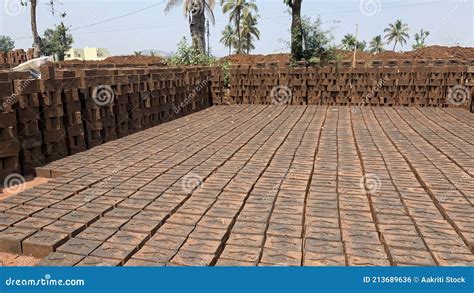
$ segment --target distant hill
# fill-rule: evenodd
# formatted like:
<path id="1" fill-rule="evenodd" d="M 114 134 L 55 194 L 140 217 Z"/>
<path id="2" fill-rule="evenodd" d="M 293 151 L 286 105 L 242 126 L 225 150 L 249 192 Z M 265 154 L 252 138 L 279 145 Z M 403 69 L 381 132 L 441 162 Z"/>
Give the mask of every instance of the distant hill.
<path id="1" fill-rule="evenodd" d="M 165 58 L 167 58 L 171 56 L 171 52 L 168 52 L 160 50 L 159 50 L 150 49 L 141 51 L 142 53 L 142 55 L 148 56 L 152 56 L 152 53 L 154 53 L 154 56 L 159 56 Z"/>

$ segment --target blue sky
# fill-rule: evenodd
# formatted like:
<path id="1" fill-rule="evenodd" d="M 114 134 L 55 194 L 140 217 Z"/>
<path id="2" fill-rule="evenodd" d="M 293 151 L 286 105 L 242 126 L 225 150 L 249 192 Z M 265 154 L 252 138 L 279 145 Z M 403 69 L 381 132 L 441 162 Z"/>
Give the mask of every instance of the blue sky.
<path id="1" fill-rule="evenodd" d="M 413 39 L 413 34 L 422 28 L 432 32 L 426 43 L 451 46 L 456 45 L 474 47 L 474 0 L 408 0 L 404 1 L 382 0 L 303 0 L 303 14 L 314 18 L 320 15 L 326 29 L 332 28 L 336 45 L 346 33 L 355 33 L 355 27 L 358 22 L 360 38 L 368 41 L 375 35 L 382 34 L 388 23 L 400 19 L 409 24 L 411 37 L 409 44 L 400 49 L 410 50 Z M 161 50 L 170 52 L 175 50 L 176 45 L 183 36 L 189 37 L 189 29 L 187 20 L 183 15 L 182 7 L 177 7 L 165 15 L 164 10 L 166 0 L 87 0 L 83 1 L 73 0 L 63 0 L 57 9 L 68 13 L 65 23 L 71 26 L 75 42 L 73 46 L 79 48 L 86 46 L 108 48 L 113 55 L 129 54 L 135 51 L 150 49 Z M 291 17 L 282 0 L 257 0 L 260 15 L 259 26 L 261 33 L 261 40 L 256 43 L 256 49 L 253 53 L 264 54 L 288 51 L 282 40 L 289 40 L 290 36 L 289 29 Z M 1 5 L 0 16 L 0 35 L 7 35 L 13 38 L 18 48 L 27 48 L 32 44 L 29 20 L 29 8 L 20 7 L 16 4 L 21 0 L 0 0 Z M 228 16 L 222 14 L 220 5 L 215 6 L 216 25 L 211 28 L 211 45 L 213 53 L 218 56 L 226 55 L 228 50 L 219 42 L 223 28 L 228 22 Z M 46 4 L 50 0 L 39 0 L 38 12 L 39 33 L 61 21 L 58 16 L 52 16 Z"/>

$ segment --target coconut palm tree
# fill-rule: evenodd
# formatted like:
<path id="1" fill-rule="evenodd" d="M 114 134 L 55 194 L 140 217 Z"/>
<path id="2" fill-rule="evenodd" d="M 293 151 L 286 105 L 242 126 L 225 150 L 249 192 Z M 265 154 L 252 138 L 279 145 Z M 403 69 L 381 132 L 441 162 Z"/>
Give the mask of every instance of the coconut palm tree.
<path id="1" fill-rule="evenodd" d="M 229 48 L 229 55 L 231 55 L 233 45 L 235 44 L 237 38 L 236 37 L 234 30 L 231 25 L 226 25 L 225 29 L 222 32 L 222 36 L 220 40 L 220 42 Z"/>
<path id="2" fill-rule="evenodd" d="M 303 32 L 301 14 L 302 0 L 284 0 L 284 3 L 291 8 L 292 14 L 291 35 L 292 33 L 291 42 L 291 49 L 292 55 L 294 60 L 299 60 L 303 58 Z"/>
<path id="3" fill-rule="evenodd" d="M 354 47 L 356 43 L 356 39 L 354 35 L 350 34 L 346 34 L 342 40 L 341 43 L 341 49 L 348 50 L 354 50 Z"/>
<path id="4" fill-rule="evenodd" d="M 377 35 L 371 40 L 369 44 L 370 52 L 374 54 L 376 54 L 384 51 L 384 44 L 381 35 Z"/>
<path id="5" fill-rule="evenodd" d="M 384 31 L 386 33 L 385 38 L 388 42 L 389 43 L 394 42 L 393 51 L 395 51 L 396 46 L 399 42 L 402 46 L 407 43 L 407 39 L 409 39 L 409 33 L 408 35 L 409 28 L 407 24 L 402 22 L 401 20 L 398 20 L 394 23 L 389 25 Z"/>
<path id="6" fill-rule="evenodd" d="M 241 21 L 244 16 L 249 13 L 253 12 L 258 13 L 258 8 L 256 4 L 255 4 L 253 0 L 221 0 L 221 4 L 223 7 L 223 14 L 229 13 L 229 20 L 234 23 L 238 39 L 237 44 L 237 53 L 242 53 L 241 30 Z"/>
<path id="7" fill-rule="evenodd" d="M 244 16 L 242 20 L 242 30 L 241 34 L 242 46 L 241 44 L 242 49 L 246 50 L 247 54 L 249 54 L 251 50 L 255 49 L 255 46 L 252 44 L 255 37 L 258 41 L 260 38 L 260 32 L 257 26 L 258 24 L 257 18 L 259 17 L 258 15 L 254 16 L 250 13 L 249 13 L 245 15 Z"/>
<path id="8" fill-rule="evenodd" d="M 421 29 L 419 33 L 417 33 L 414 35 L 415 43 L 412 47 L 414 50 L 419 49 L 426 47 L 425 40 L 426 42 L 426 38 L 430 35 L 430 32 L 423 29 Z"/>
<path id="9" fill-rule="evenodd" d="M 206 15 L 211 20 L 212 24 L 215 24 L 215 20 L 214 16 L 213 11 L 215 4 L 215 0 L 168 0 L 165 10 L 166 14 L 173 7 L 181 3 L 183 4 L 183 12 L 186 17 L 188 17 L 190 28 L 190 30 L 193 46 L 199 50 L 202 54 L 206 54 Z"/>

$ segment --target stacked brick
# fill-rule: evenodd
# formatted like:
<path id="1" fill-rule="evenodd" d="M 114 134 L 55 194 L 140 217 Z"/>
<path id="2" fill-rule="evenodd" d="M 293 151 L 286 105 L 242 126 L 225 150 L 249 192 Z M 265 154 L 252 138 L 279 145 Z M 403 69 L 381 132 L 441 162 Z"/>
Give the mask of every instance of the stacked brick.
<path id="1" fill-rule="evenodd" d="M 9 174 L 19 172 L 19 158 L 18 156 L 20 148 L 20 143 L 17 139 L 17 119 L 15 111 L 12 107 L 12 98 L 14 98 L 14 94 L 12 84 L 9 80 L 9 73 L 0 73 L 0 101 L 1 105 L 0 120 L 0 178 L 4 178 Z"/>
<path id="2" fill-rule="evenodd" d="M 454 58 L 446 61 L 440 60 L 429 61 L 425 60 L 403 60 L 372 61 L 369 67 L 365 62 L 357 62 L 355 68 L 350 61 L 338 63 L 334 62 L 325 67 L 307 67 L 299 65 L 293 68 L 287 64 L 265 63 L 257 63 L 251 67 L 247 65 L 233 66 L 230 72 L 230 97 L 231 103 L 244 104 L 270 104 L 276 101 L 272 98 L 275 89 L 279 90 L 283 87 L 291 93 L 291 101 L 282 101 L 286 104 L 316 104 L 339 105 L 401 106 L 444 107 L 459 107 L 470 108 L 472 96 L 464 93 L 472 90 L 472 77 L 469 73 L 469 65 Z M 468 96 L 462 103 L 453 100 L 453 91 L 459 96 L 460 87 L 463 91 L 458 99 Z M 213 78 L 215 82 L 222 79 L 222 73 L 214 71 L 221 76 Z M 212 88 L 220 88 L 214 84 Z"/>
<path id="3" fill-rule="evenodd" d="M 214 105 L 220 105 L 225 103 L 224 94 L 225 96 L 225 74 L 223 68 L 220 66 L 216 66 L 211 69 L 212 71 L 211 91 L 212 95 L 212 101 Z"/>
<path id="4" fill-rule="evenodd" d="M 207 67 L 181 68 L 148 67 L 140 68 L 84 68 L 76 67 L 59 69 L 52 65 L 46 65 L 41 68 L 41 80 L 35 79 L 27 72 L 0 72 L 0 97 L 5 104 L 0 113 L 0 180 L 15 172 L 31 173 L 35 168 L 50 162 L 159 124 L 203 109 L 211 105 L 210 89 L 211 69 Z"/>

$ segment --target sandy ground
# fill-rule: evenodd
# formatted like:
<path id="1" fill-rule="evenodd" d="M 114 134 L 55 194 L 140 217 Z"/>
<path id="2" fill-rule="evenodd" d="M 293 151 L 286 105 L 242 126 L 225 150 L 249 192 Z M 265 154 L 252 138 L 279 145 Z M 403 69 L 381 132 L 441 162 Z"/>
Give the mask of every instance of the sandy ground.
<path id="1" fill-rule="evenodd" d="M 0 266 L 34 266 L 39 260 L 39 259 L 32 257 L 20 255 L 17 255 L 0 252 Z M 13 188 L 7 189 L 2 189 L 0 195 L 0 201 L 14 195 L 22 191 L 45 183 L 49 181 L 49 179 L 36 177 L 37 178 L 30 177 L 26 177 L 26 183 L 19 186 L 18 185 Z"/>

